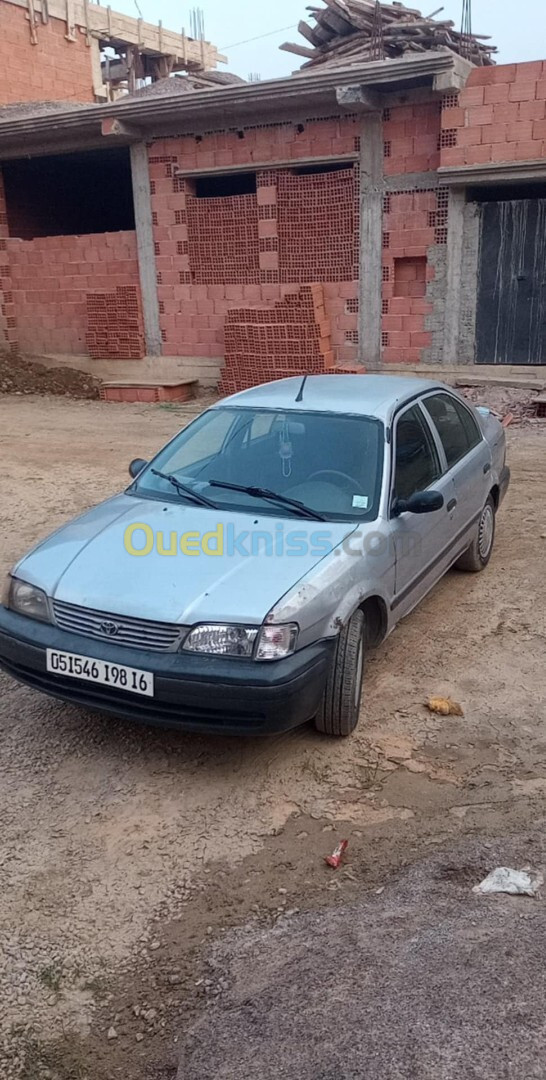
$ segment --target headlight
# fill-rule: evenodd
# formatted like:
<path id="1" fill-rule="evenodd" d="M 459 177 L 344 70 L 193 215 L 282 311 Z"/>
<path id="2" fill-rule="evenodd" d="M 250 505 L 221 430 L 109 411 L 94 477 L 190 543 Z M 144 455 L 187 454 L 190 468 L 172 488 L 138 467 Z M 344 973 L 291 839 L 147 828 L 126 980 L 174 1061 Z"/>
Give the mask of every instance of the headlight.
<path id="1" fill-rule="evenodd" d="M 200 653 L 230 656 L 251 657 L 255 640 L 258 632 L 257 628 L 248 628 L 243 626 L 215 624 L 203 624 L 195 627 L 184 641 L 183 649 Z"/>
<path id="2" fill-rule="evenodd" d="M 264 626 L 260 629 L 235 625 L 215 624 L 204 624 L 196 626 L 189 634 L 183 644 L 183 649 L 201 654 L 246 657 L 258 660 L 273 660 L 282 658 L 294 652 L 298 629 L 297 625 L 292 623 L 278 626 Z"/>
<path id="3" fill-rule="evenodd" d="M 261 628 L 256 648 L 255 659 L 260 660 L 274 660 L 283 658 L 294 652 L 298 630 L 297 624 L 290 623 L 279 625 L 266 625 Z"/>
<path id="4" fill-rule="evenodd" d="M 10 610 L 34 619 L 47 622 L 51 622 L 48 599 L 44 591 L 28 583 L 17 578 L 11 578 L 7 593 L 5 604 Z"/>

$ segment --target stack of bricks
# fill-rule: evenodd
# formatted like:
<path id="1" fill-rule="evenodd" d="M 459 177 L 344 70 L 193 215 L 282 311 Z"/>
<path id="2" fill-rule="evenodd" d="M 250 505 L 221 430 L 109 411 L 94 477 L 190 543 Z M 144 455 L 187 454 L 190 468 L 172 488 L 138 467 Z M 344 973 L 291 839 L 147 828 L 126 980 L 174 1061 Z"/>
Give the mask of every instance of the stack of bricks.
<path id="1" fill-rule="evenodd" d="M 13 287 L 13 296 L 19 331 L 19 343 L 22 350 L 29 353 L 48 352 L 77 355 L 86 352 L 87 314 L 87 298 L 90 294 L 111 292 L 129 287 L 139 292 L 139 280 L 135 232 L 130 230 L 113 233 L 72 236 L 41 237 L 28 241 L 10 237 L 7 244 Z"/>
<path id="2" fill-rule="evenodd" d="M 297 281 L 349 281 L 358 278 L 358 205 L 359 183 L 357 165 L 330 172 L 295 175 L 287 170 L 281 170 L 276 178 L 278 209 L 278 241 L 280 280 L 285 283 Z"/>
<path id="3" fill-rule="evenodd" d="M 260 383 L 297 375 L 326 373 L 334 368 L 334 358 L 331 346 L 330 326 L 324 306 L 324 290 L 320 284 L 302 286 L 297 292 L 287 294 L 283 300 L 272 307 L 262 308 L 233 309 L 227 314 L 225 336 L 225 363 L 220 388 L 221 394 L 231 394 Z"/>
<path id="4" fill-rule="evenodd" d="M 18 351 L 18 337 L 16 311 L 12 287 L 12 282 L 8 248 L 8 227 L 3 182 L 0 173 L 0 349 L 14 353 Z"/>
<path id="5" fill-rule="evenodd" d="M 446 167 L 468 166 L 492 163 L 545 160 L 546 155 L 546 60 L 526 63 L 477 68 L 471 71 L 467 84 L 459 95 L 450 95 L 442 112 L 442 137 L 441 166 Z"/>
<path id="6" fill-rule="evenodd" d="M 139 291 L 136 286 L 122 286 L 113 291 L 87 294 L 87 324 L 86 343 L 89 354 L 96 359 L 143 359 L 146 351 Z"/>
<path id="7" fill-rule="evenodd" d="M 85 33 L 82 28 L 77 27 L 73 38 L 67 37 L 67 21 L 51 17 L 45 23 L 38 17 L 35 22 L 36 44 L 32 43 L 29 16 L 26 6 L 0 0 L 0 103 L 7 104 L 29 101 L 39 101 L 94 102 L 92 63 L 92 49 L 87 47 Z"/>
<path id="8" fill-rule="evenodd" d="M 258 210 L 256 194 L 247 194 L 225 197 L 200 199 L 188 194 L 186 198 L 188 241 L 181 241 L 176 254 L 189 254 L 190 264 L 193 269 L 193 279 L 196 284 L 226 284 L 226 265 L 229 269 L 229 283 L 258 283 L 260 267 L 258 233 Z"/>

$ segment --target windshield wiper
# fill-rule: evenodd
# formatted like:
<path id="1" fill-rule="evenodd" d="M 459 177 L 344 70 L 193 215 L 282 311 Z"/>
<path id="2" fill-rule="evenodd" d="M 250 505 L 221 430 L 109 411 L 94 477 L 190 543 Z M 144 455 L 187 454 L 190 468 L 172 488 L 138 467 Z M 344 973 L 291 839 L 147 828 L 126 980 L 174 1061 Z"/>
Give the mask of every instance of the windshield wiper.
<path id="1" fill-rule="evenodd" d="M 326 521 L 324 517 L 301 502 L 290 498 L 282 494 L 257 486 L 247 486 L 230 483 L 217 480 L 208 480 L 210 486 L 223 488 L 248 494 L 253 497 L 274 501 L 298 510 L 301 516 L 320 521 Z"/>
<path id="2" fill-rule="evenodd" d="M 152 467 L 151 472 L 155 475 L 169 482 L 175 487 L 179 494 L 189 499 L 198 505 L 206 506 L 214 509 L 218 509 L 216 504 L 203 495 L 195 491 L 183 483 L 171 474 L 164 473 Z"/>

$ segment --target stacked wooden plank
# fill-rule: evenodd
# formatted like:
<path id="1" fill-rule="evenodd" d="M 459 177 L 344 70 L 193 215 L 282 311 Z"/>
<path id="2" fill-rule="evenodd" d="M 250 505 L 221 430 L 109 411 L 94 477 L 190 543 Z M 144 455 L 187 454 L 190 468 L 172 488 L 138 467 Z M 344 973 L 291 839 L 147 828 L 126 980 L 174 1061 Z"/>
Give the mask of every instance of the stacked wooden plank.
<path id="1" fill-rule="evenodd" d="M 464 34 L 456 30 L 453 21 L 424 17 L 420 11 L 406 7 L 401 3 L 377 3 L 373 0 L 324 0 L 325 7 L 308 6 L 314 25 L 301 21 L 298 26 L 299 33 L 306 39 L 307 45 L 284 43 L 280 48 L 304 57 L 307 61 L 302 67 L 313 67 L 320 64 L 343 65 L 365 61 L 395 58 L 408 54 L 448 49 L 465 57 L 478 66 L 493 64 L 496 47 L 486 44 L 489 39 L 483 36 Z M 433 13 L 438 15 L 443 9 Z"/>

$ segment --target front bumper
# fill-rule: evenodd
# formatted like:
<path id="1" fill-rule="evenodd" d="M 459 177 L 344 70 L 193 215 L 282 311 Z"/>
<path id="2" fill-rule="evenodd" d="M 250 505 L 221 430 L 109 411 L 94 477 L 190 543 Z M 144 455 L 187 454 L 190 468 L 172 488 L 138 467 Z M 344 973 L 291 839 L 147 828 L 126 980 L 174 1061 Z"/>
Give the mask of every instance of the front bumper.
<path id="1" fill-rule="evenodd" d="M 267 662 L 176 653 L 151 652 L 117 646 L 105 641 L 63 631 L 53 625 L 39 622 L 14 613 L 0 606 L 0 667 L 21 682 L 63 700 L 144 723 L 203 733 L 266 734 L 288 730 L 310 720 L 318 710 L 335 643 L 333 639 L 318 642 L 283 660 Z M 46 671 L 46 648 L 66 651 L 152 672 L 155 679 L 154 699 Z"/>

